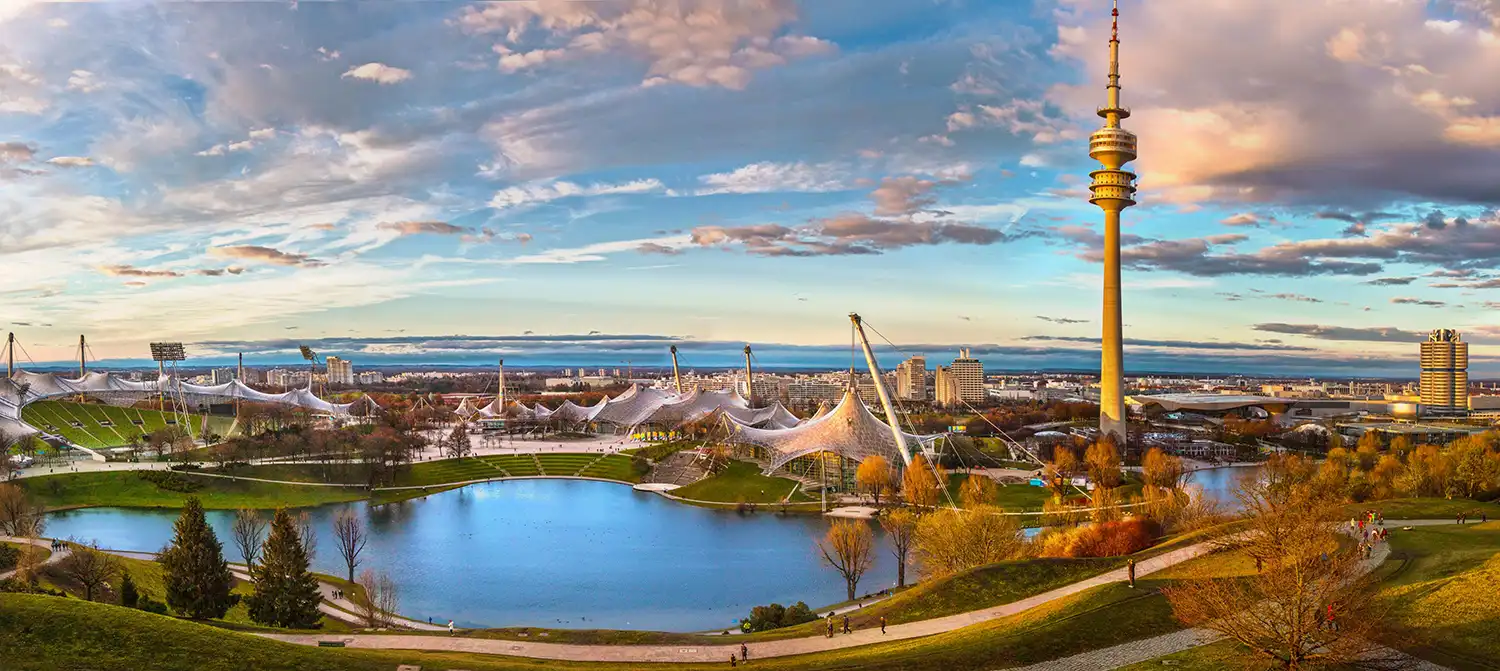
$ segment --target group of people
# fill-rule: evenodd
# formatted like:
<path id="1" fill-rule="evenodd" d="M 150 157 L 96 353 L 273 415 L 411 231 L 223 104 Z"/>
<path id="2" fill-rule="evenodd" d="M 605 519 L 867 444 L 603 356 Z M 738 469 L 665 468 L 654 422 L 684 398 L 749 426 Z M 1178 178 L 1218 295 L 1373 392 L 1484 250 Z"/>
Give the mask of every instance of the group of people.
<path id="1" fill-rule="evenodd" d="M 1470 515 L 1467 511 L 1456 514 L 1456 520 L 1457 524 L 1462 525 L 1466 524 Z M 1487 522 L 1487 512 L 1481 511 L 1480 515 L 1481 519 L 1481 523 Z"/>
<path id="2" fill-rule="evenodd" d="M 50 548 L 52 552 L 57 552 L 65 548 L 65 542 L 61 540 L 56 539 L 52 539 L 51 542 L 51 548 Z"/>

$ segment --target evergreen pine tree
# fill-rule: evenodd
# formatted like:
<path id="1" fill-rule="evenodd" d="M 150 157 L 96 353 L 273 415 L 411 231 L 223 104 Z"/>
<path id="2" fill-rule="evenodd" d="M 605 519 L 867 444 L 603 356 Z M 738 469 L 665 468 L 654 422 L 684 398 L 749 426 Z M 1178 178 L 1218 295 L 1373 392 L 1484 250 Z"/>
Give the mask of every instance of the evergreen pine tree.
<path id="1" fill-rule="evenodd" d="M 234 579 L 222 554 L 222 545 L 206 521 L 201 502 L 196 497 L 188 499 L 181 515 L 174 526 L 174 535 L 171 545 L 159 555 L 158 560 L 163 570 L 167 604 L 178 613 L 194 619 L 222 618 L 238 599 L 231 594 Z"/>
<path id="2" fill-rule="evenodd" d="M 139 602 L 139 593 L 130 573 L 128 571 L 124 573 L 119 591 L 120 605 L 130 608 L 135 608 Z"/>
<path id="3" fill-rule="evenodd" d="M 257 623 L 292 628 L 316 628 L 322 615 L 318 608 L 321 600 L 317 580 L 308 572 L 309 561 L 298 531 L 297 522 L 284 510 L 278 510 L 272 522 L 269 534 L 265 542 L 261 562 L 255 574 L 255 591 L 247 600 L 250 618 Z"/>

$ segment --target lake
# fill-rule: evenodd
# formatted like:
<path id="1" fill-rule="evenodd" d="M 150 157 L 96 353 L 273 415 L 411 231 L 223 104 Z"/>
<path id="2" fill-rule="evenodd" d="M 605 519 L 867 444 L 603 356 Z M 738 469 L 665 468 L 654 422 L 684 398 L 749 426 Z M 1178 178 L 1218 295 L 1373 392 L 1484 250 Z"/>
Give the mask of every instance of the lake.
<path id="1" fill-rule="evenodd" d="M 334 512 L 350 507 L 365 520 L 371 533 L 361 567 L 387 571 L 399 584 L 401 615 L 443 623 L 452 618 L 461 627 L 520 626 L 688 631 L 730 628 L 756 604 L 805 602 L 814 609 L 844 600 L 843 580 L 818 557 L 813 543 L 825 533 L 830 521 L 817 516 L 746 514 L 690 506 L 614 483 L 546 478 L 478 484 L 401 503 L 372 506 L 361 502 L 311 508 L 319 540 L 314 569 L 332 575 L 347 575 L 331 536 Z M 47 535 L 98 541 L 102 548 L 156 552 L 170 540 L 176 510 L 96 508 L 50 514 Z M 878 525 L 876 562 L 860 584 L 861 594 L 894 586 L 896 566 Z M 233 511 L 208 511 L 229 561 L 241 561 L 229 534 Z"/>

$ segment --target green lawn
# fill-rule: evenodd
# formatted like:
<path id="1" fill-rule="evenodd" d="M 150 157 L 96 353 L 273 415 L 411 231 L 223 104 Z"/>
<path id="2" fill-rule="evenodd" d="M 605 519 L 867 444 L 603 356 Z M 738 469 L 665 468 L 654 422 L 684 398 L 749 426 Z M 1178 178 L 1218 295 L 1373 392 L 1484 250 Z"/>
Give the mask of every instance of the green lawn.
<path id="1" fill-rule="evenodd" d="M 1037 487 L 1026 484 L 1001 485 L 997 484 L 997 493 L 992 503 L 1009 511 L 1016 512 L 1041 511 L 1045 503 L 1052 498 L 1050 491 L 1044 487 Z M 949 473 L 949 491 L 955 504 L 962 500 L 959 494 L 963 481 L 969 476 L 963 473 Z"/>
<path id="2" fill-rule="evenodd" d="M 630 458 L 622 455 L 611 455 L 600 459 L 600 455 L 591 453 L 550 453 L 546 454 L 494 455 L 414 463 L 396 476 L 395 486 L 432 486 L 492 478 L 538 476 L 572 476 L 577 475 L 618 480 L 631 483 L 638 482 L 639 478 L 631 469 Z"/>
<path id="3" fill-rule="evenodd" d="M 762 476 L 756 464 L 739 461 L 731 461 L 728 467 L 719 473 L 671 492 L 673 496 L 694 500 L 729 503 L 745 502 L 763 504 L 778 503 L 789 494 L 798 483 L 787 478 Z M 813 501 L 799 490 L 792 498 L 793 502 Z"/>
<path id="4" fill-rule="evenodd" d="M 191 481 L 203 486 L 190 494 L 163 489 L 142 477 L 140 472 L 121 471 L 53 475 L 22 479 L 16 482 L 37 502 L 52 508 L 108 506 L 180 508 L 189 496 L 197 496 L 206 508 L 223 509 L 246 508 L 269 509 L 280 507 L 302 507 L 364 499 L 368 494 L 364 489 L 286 485 L 183 474 Z"/>
<path id="5" fill-rule="evenodd" d="M 1154 671 L 1169 667 L 1178 671 L 1218 671 L 1235 668 L 1263 668 L 1254 666 L 1247 666 L 1248 650 L 1231 641 L 1222 641 L 1122 667 L 1119 671 Z"/>
<path id="6" fill-rule="evenodd" d="M 1490 519 L 1500 519 L 1500 504 L 1463 499 L 1427 498 L 1403 498 L 1352 504 L 1347 505 L 1350 516 L 1356 515 L 1365 510 L 1381 510 L 1388 520 L 1411 519 L 1445 519 L 1454 518 L 1459 512 L 1468 512 L 1472 519 L 1478 520 L 1481 513 L 1487 513 Z"/>
<path id="7" fill-rule="evenodd" d="M 1382 586 L 1382 595 L 1392 601 L 1394 619 L 1416 642 L 1413 653 L 1452 666 L 1471 666 L 1463 660 L 1500 660 L 1500 612 L 1495 607 L 1496 584 L 1500 584 L 1500 520 L 1483 524 L 1459 526 L 1416 527 L 1409 532 L 1394 527 L 1390 533 L 1391 557 L 1383 568 L 1387 570 Z"/>

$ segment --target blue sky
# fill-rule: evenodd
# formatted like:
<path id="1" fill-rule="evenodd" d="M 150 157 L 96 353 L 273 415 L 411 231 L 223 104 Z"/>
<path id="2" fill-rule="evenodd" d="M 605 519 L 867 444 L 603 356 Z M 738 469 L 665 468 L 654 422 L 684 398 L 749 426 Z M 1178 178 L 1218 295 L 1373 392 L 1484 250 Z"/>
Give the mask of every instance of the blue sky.
<path id="1" fill-rule="evenodd" d="M 0 306 L 34 361 L 67 360 L 81 332 L 101 360 L 139 359 L 150 340 L 184 340 L 203 361 L 247 351 L 264 360 L 295 359 L 293 341 L 316 341 L 357 360 L 577 362 L 575 336 L 604 364 L 643 348 L 664 357 L 657 335 L 704 349 L 704 359 L 731 361 L 739 342 L 756 343 L 767 365 L 846 360 L 850 310 L 906 349 L 940 357 L 973 344 L 993 368 L 1092 367 L 1099 326 L 1098 212 L 1086 202 L 1087 140 L 1103 98 L 1109 4 L 1096 0 L 1018 2 L 793 0 L 591 3 L 7 3 L 0 11 L 0 259 Z M 1500 238 L 1495 177 L 1500 171 L 1500 29 L 1492 2 L 1349 0 L 1250 3 L 1213 0 L 1124 0 L 1121 25 L 1124 97 L 1140 140 L 1140 205 L 1125 212 L 1127 369 L 1414 374 L 1415 343 L 1428 328 L 1457 327 L 1475 344 L 1475 370 L 1500 372 L 1484 349 L 1500 340 L 1492 314 Z"/>

